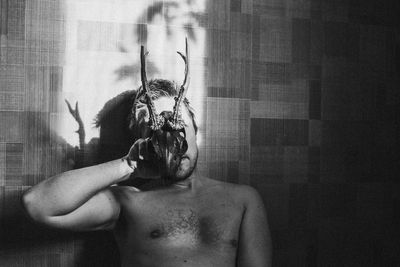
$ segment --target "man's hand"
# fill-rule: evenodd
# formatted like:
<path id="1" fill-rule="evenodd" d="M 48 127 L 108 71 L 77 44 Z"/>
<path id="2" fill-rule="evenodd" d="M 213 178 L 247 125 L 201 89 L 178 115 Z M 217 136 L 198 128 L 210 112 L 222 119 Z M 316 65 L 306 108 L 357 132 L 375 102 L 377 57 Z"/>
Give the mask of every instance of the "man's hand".
<path id="1" fill-rule="evenodd" d="M 160 178 L 159 163 L 158 157 L 154 150 L 154 148 L 151 142 L 150 138 L 143 139 L 141 138 L 134 143 L 130 149 L 128 154 L 125 158 L 127 159 L 128 163 L 134 170 L 134 176 L 139 178 L 148 179 L 156 179 Z"/>

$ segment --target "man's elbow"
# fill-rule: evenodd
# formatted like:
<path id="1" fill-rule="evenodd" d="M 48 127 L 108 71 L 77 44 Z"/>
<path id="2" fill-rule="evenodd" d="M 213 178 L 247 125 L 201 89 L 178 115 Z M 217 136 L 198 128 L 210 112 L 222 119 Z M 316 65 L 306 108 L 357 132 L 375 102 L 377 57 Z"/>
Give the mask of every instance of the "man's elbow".
<path id="1" fill-rule="evenodd" d="M 44 210 L 39 207 L 39 202 L 35 193 L 36 192 L 30 191 L 32 190 L 27 190 L 22 196 L 22 205 L 26 213 L 30 218 L 36 222 L 45 223 L 47 217 L 43 211 Z"/>

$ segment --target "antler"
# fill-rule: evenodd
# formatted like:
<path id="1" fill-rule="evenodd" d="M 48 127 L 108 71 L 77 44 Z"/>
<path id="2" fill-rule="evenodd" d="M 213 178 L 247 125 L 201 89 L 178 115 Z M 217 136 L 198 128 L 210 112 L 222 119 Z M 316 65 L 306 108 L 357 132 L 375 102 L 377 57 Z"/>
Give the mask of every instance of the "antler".
<path id="1" fill-rule="evenodd" d="M 188 88 L 190 79 L 189 74 L 189 52 L 187 38 L 185 38 L 185 55 L 181 54 L 183 53 L 177 52 L 180 56 L 181 56 L 185 63 L 185 76 L 182 84 L 180 87 L 179 92 L 177 97 L 175 97 L 175 104 L 173 110 L 172 121 L 170 122 L 170 126 L 174 129 L 178 130 L 183 128 L 184 124 L 180 117 L 181 117 L 180 110 L 180 106 L 182 102 L 185 98 Z"/>
<path id="2" fill-rule="evenodd" d="M 145 57 L 147 56 L 148 52 L 144 53 L 144 46 L 141 46 L 141 56 L 140 54 L 141 62 L 141 73 L 142 89 L 136 96 L 135 103 L 144 92 L 146 100 L 146 104 L 148 108 L 150 120 L 150 128 L 153 130 L 157 130 L 161 128 L 163 123 L 163 121 L 161 120 L 156 112 L 153 101 L 152 101 L 149 90 L 149 86 L 146 75 L 146 68 Z"/>

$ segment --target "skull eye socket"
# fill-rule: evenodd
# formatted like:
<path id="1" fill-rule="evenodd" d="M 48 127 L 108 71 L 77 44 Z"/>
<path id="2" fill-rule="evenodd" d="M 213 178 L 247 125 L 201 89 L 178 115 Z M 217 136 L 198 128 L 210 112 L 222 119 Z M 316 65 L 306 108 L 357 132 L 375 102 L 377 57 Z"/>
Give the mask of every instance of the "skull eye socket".
<path id="1" fill-rule="evenodd" d="M 182 156 L 185 152 L 186 154 L 187 148 L 188 150 L 188 145 L 186 140 L 182 140 L 184 141 L 180 142 L 180 153 Z"/>
<path id="2" fill-rule="evenodd" d="M 182 129 L 179 133 L 180 137 L 182 138 L 179 143 L 179 151 L 180 155 L 182 155 L 186 152 L 188 148 L 188 144 L 185 138 L 186 138 L 186 134 L 185 129 Z"/>

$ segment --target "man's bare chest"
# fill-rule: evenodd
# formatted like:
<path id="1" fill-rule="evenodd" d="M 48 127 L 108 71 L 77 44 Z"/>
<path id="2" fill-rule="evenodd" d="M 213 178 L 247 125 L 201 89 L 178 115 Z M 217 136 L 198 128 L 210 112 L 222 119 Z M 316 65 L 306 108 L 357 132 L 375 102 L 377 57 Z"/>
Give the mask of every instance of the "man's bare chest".
<path id="1" fill-rule="evenodd" d="M 145 232 L 150 234 L 147 236 L 152 240 L 163 240 L 168 242 L 177 246 L 193 247 L 202 245 L 211 246 L 215 246 L 225 244 L 233 246 L 236 246 L 238 238 L 239 218 L 235 218 L 232 214 L 224 213 L 210 212 L 200 211 L 190 207 L 186 208 L 176 207 L 174 208 L 168 208 L 164 211 L 160 211 L 158 218 L 151 223 Z"/>
<path id="2" fill-rule="evenodd" d="M 172 201 L 159 199 L 151 202 L 136 203 L 126 208 L 123 212 L 125 227 L 126 231 L 146 243 L 154 243 L 167 245 L 170 247 L 177 247 L 194 248 L 203 246 L 210 247 L 225 247 L 236 248 L 238 242 L 240 225 L 243 211 L 225 199 L 221 199 L 213 201 L 209 200 L 194 199 L 186 201 Z"/>

